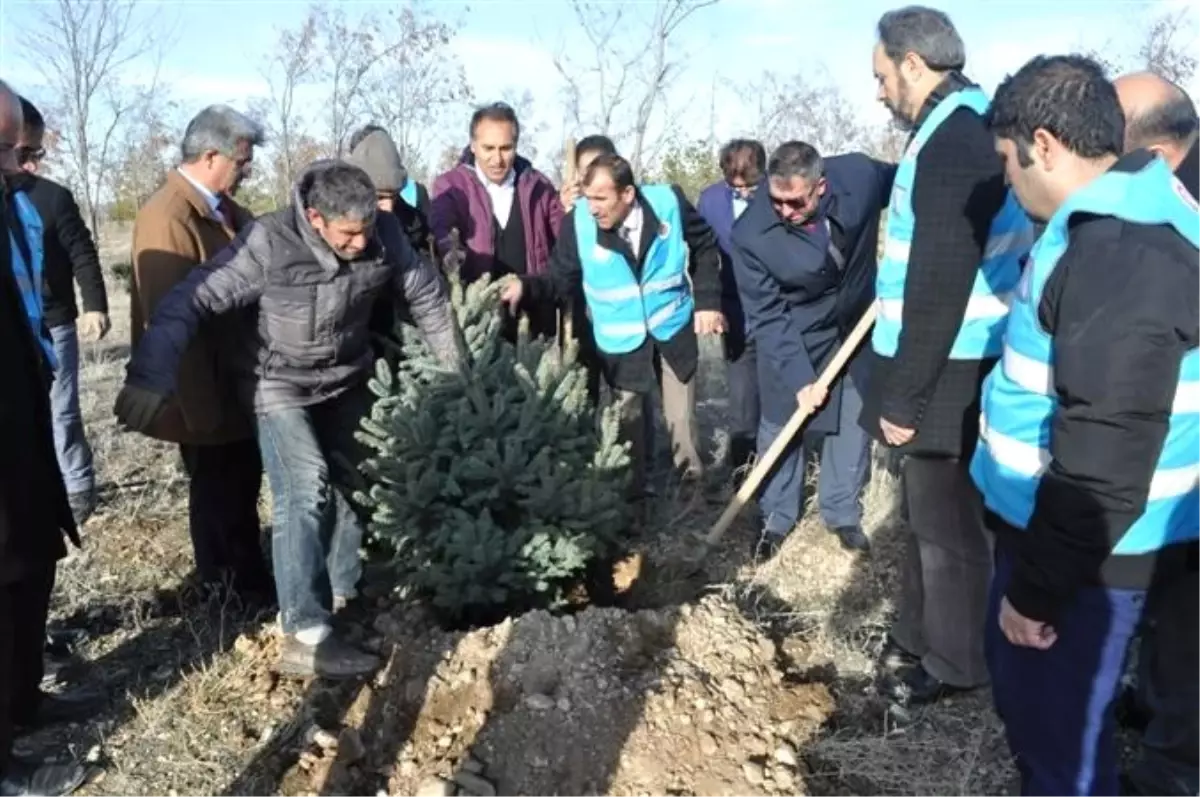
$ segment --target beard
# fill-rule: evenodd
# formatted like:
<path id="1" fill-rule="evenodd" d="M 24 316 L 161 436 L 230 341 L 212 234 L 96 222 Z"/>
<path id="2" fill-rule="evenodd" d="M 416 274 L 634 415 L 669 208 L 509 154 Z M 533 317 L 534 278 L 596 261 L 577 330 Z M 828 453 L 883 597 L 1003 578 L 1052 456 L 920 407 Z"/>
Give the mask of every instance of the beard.
<path id="1" fill-rule="evenodd" d="M 911 132 L 914 128 L 914 118 L 916 114 L 912 108 L 910 85 L 902 77 L 898 77 L 898 95 L 895 103 L 885 100 L 884 105 L 892 114 L 894 123 L 898 129 L 904 132 Z"/>

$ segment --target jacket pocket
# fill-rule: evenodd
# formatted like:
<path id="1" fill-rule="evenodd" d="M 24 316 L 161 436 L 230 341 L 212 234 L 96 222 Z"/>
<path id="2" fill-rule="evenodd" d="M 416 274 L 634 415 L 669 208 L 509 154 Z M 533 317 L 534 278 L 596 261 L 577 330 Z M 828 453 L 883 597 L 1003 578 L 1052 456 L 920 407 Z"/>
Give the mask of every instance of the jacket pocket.
<path id="1" fill-rule="evenodd" d="M 275 285 L 269 287 L 260 303 L 263 327 L 268 344 L 274 349 L 277 344 L 284 348 L 302 347 L 313 344 L 316 335 L 317 285 L 282 286 Z"/>

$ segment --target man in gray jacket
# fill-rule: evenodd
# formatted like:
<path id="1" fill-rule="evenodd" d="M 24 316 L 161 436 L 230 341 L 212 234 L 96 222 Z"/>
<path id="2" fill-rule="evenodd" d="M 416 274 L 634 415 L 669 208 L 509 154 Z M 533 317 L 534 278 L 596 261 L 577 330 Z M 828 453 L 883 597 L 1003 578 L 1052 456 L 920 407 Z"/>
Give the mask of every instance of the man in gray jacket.
<path id="1" fill-rule="evenodd" d="M 393 214 L 377 213 L 375 188 L 364 171 L 341 161 L 318 161 L 299 177 L 291 206 L 258 219 L 212 261 L 196 269 L 161 302 L 128 367 L 126 384 L 114 408 L 119 419 L 133 430 L 148 428 L 174 388 L 176 366 L 202 319 L 257 305 L 257 329 L 248 331 L 243 349 L 229 354 L 237 360 L 241 395 L 254 406 L 258 437 L 273 497 L 273 562 L 284 640 L 279 663 L 280 672 L 301 676 L 350 677 L 371 672 L 380 662 L 332 634 L 333 591 L 357 560 L 363 525 L 336 507 L 347 495 L 354 475 L 340 471 L 338 452 L 355 464 L 363 453 L 352 436 L 371 401 L 365 385 L 373 360 L 368 331 L 371 308 L 384 290 L 396 291 L 438 357 L 449 366 L 457 361 L 452 319 L 442 280 L 428 261 L 415 253 Z"/>

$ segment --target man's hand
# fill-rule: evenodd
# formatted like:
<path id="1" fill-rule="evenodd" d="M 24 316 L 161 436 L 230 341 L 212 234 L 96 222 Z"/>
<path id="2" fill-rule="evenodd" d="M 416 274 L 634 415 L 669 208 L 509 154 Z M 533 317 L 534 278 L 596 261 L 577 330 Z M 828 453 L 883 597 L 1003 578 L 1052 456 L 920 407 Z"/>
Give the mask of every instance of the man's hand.
<path id="1" fill-rule="evenodd" d="M 724 315 L 718 311 L 709 311 L 697 310 L 694 315 L 694 326 L 696 334 L 703 335 L 708 335 L 723 334 L 726 330 L 726 321 Z"/>
<path id="2" fill-rule="evenodd" d="M 150 429 L 164 406 L 167 397 L 155 392 L 127 384 L 121 389 L 114 406 L 114 412 L 120 424 L 128 430 L 145 433 Z"/>
<path id="3" fill-rule="evenodd" d="M 77 329 L 80 339 L 86 342 L 96 342 L 104 338 L 111 328 L 110 319 L 106 313 L 94 311 L 82 313 L 77 322 Z"/>
<path id="4" fill-rule="evenodd" d="M 797 394 L 797 402 L 799 406 L 808 408 L 812 412 L 824 405 L 828 398 L 828 389 L 818 382 L 814 382 L 801 389 Z"/>
<path id="5" fill-rule="evenodd" d="M 523 284 L 519 277 L 510 277 L 501 289 L 500 298 L 501 302 L 507 306 L 510 312 L 516 313 L 521 300 L 523 296 Z"/>
<path id="6" fill-rule="evenodd" d="M 880 426 L 885 439 L 889 445 L 896 446 L 900 446 L 906 444 L 912 440 L 915 435 L 915 430 L 898 426 L 883 418 L 880 418 Z"/>
<path id="7" fill-rule="evenodd" d="M 445 274 L 457 274 L 465 263 L 466 255 L 461 243 L 461 235 L 457 227 L 451 229 L 444 248 L 445 254 L 442 259 L 442 266 Z"/>
<path id="8" fill-rule="evenodd" d="M 1057 641 L 1057 634 L 1054 628 L 1048 624 L 1024 617 L 1012 607 L 1007 597 L 1003 597 L 998 620 L 1001 628 L 1007 639 L 1014 645 L 1042 650 L 1048 650 Z"/>
<path id="9" fill-rule="evenodd" d="M 571 180 L 564 183 L 559 193 L 561 203 L 565 212 L 571 211 L 580 194 L 578 181 Z"/>

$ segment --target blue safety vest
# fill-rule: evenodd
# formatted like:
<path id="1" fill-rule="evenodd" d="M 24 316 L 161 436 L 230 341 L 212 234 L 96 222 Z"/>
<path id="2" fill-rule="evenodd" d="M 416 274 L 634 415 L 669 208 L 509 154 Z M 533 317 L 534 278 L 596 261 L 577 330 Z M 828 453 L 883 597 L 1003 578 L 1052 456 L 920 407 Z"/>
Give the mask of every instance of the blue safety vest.
<path id="1" fill-rule="evenodd" d="M 966 106 L 982 116 L 989 105 L 986 96 L 978 87 L 967 87 L 950 94 L 935 107 L 917 131 L 898 166 L 888 209 L 883 256 L 878 266 L 876 284 L 879 310 L 872 337 L 872 346 L 881 356 L 892 357 L 896 355 L 901 330 L 905 285 L 915 224 L 912 200 L 918 153 L 942 123 L 957 109 Z M 951 360 L 975 360 L 999 356 L 1001 349 L 1010 293 L 1020 277 L 1020 260 L 1027 253 L 1034 238 L 1033 225 L 1010 191 L 1005 204 L 992 222 L 984 253 L 960 327 L 950 353 Z"/>
<path id="2" fill-rule="evenodd" d="M 1078 212 L 1116 217 L 1135 224 L 1170 224 L 1194 246 L 1200 245 L 1200 217 L 1195 204 L 1161 159 L 1157 159 L 1137 173 L 1108 172 L 1075 193 L 1056 211 L 1036 245 L 1017 290 L 1009 321 L 1001 363 L 991 372 L 983 388 L 980 440 L 970 470 L 988 508 L 1017 528 L 1027 528 L 1040 480 L 1051 460 L 1050 448 L 1052 420 L 1059 403 L 1054 387 L 1052 338 L 1042 327 L 1037 314 L 1044 287 L 1068 245 L 1068 219 Z M 1113 549 L 1116 554 L 1145 554 L 1179 541 L 1197 540 L 1200 510 L 1200 351 L 1192 349 L 1184 356 L 1165 443 L 1150 484 L 1148 502 L 1142 514 Z"/>
<path id="3" fill-rule="evenodd" d="M 418 203 L 417 182 L 408 177 L 404 186 L 399 193 L 401 199 L 411 208 L 417 208 Z"/>
<path id="4" fill-rule="evenodd" d="M 42 294 L 44 250 L 44 231 L 43 222 L 32 202 L 24 193 L 18 191 L 10 194 L 19 225 L 24 231 L 27 244 L 33 262 L 27 264 L 13 232 L 9 231 L 9 241 L 12 253 L 12 268 L 20 293 L 26 316 L 34 336 L 46 356 L 49 367 L 53 370 L 57 370 L 57 359 L 52 342 L 48 337 L 43 324 L 43 299 Z"/>
<path id="5" fill-rule="evenodd" d="M 659 228 L 644 260 L 639 284 L 634 268 L 622 254 L 600 246 L 597 240 L 598 227 L 593 217 L 578 204 L 573 216 L 583 277 L 583 287 L 597 345 L 602 352 L 616 355 L 629 353 L 641 346 L 648 334 L 661 341 L 670 340 L 684 325 L 692 322 L 694 303 L 687 275 L 688 250 L 683 234 L 679 205 L 673 189 L 668 185 L 640 186 L 641 198 L 648 204 L 659 221 Z"/>

